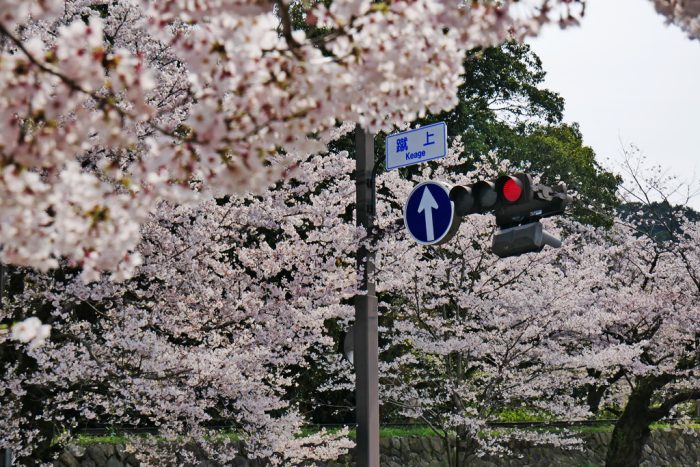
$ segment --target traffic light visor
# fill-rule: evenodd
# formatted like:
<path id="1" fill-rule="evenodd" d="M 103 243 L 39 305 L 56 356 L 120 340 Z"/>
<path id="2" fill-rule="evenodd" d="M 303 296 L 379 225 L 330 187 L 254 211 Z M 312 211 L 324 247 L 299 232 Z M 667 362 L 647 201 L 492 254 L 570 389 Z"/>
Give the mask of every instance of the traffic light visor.
<path id="1" fill-rule="evenodd" d="M 473 190 L 479 208 L 484 212 L 492 209 L 497 204 L 498 195 L 494 183 L 485 181 L 480 181 L 473 185 Z"/>
<path id="2" fill-rule="evenodd" d="M 449 194 L 450 199 L 453 201 L 455 208 L 455 213 L 459 216 L 463 216 L 471 213 L 474 206 L 474 199 L 471 187 L 466 186 L 456 185 L 451 190 Z"/>

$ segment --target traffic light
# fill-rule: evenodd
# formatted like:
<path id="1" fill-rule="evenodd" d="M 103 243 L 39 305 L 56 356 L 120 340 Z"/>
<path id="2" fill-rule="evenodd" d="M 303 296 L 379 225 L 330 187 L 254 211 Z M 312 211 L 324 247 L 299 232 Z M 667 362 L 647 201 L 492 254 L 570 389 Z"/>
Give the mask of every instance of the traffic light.
<path id="1" fill-rule="evenodd" d="M 493 252 L 500 257 L 512 256 L 534 251 L 539 251 L 546 245 L 557 247 L 561 246 L 561 242 L 543 229 L 538 220 L 547 217 L 562 214 L 571 200 L 564 182 L 553 188 L 543 185 L 534 185 L 530 175 L 521 173 L 513 176 L 505 175 L 491 181 L 480 181 L 467 186 L 454 186 L 450 191 L 450 198 L 454 203 L 456 215 L 462 217 L 470 214 L 493 212 L 496 218 L 496 223 L 499 228 L 494 236 L 492 248 Z"/>
<path id="2" fill-rule="evenodd" d="M 532 199 L 532 184 L 530 176 L 525 174 L 518 174 L 514 176 L 503 176 L 493 181 L 480 181 L 467 186 L 456 185 L 450 190 L 450 199 L 454 202 L 456 215 L 463 216 L 475 213 L 487 213 L 515 203 L 522 204 L 523 201 Z"/>

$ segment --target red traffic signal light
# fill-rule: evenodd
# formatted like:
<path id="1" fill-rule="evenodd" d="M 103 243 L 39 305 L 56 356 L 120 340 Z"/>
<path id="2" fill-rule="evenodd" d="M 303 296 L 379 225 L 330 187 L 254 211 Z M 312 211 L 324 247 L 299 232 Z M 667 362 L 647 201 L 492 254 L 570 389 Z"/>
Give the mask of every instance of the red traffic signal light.
<path id="1" fill-rule="evenodd" d="M 531 180 L 529 176 L 525 174 L 518 174 L 514 176 L 501 176 L 496 180 L 495 185 L 498 195 L 500 201 L 504 202 L 505 204 L 518 202 L 525 196 L 527 196 L 525 192 L 530 190 Z"/>
<path id="2" fill-rule="evenodd" d="M 571 202 L 572 198 L 566 193 L 566 184 L 560 183 L 555 189 L 544 185 L 532 185 L 530 177 L 526 175 L 518 174 L 516 179 L 523 183 L 523 189 L 521 195 L 513 202 L 503 202 L 494 210 L 497 226 L 506 228 L 538 221 L 540 219 L 557 215 L 563 214 L 567 205 Z M 515 198 L 517 191 L 514 184 L 504 180 L 500 187 L 506 201 L 508 196 Z"/>
<path id="3" fill-rule="evenodd" d="M 518 180 L 516 179 L 508 179 L 503 186 L 502 190 L 502 194 L 505 199 L 510 202 L 514 202 L 518 200 L 522 194 L 522 189 Z"/>

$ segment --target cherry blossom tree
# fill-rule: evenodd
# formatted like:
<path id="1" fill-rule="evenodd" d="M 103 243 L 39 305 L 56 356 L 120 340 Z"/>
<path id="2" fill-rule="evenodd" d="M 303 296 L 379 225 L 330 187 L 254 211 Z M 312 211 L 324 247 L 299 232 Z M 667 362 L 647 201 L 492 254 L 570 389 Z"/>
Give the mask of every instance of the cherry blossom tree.
<path id="1" fill-rule="evenodd" d="M 468 221 L 460 231 L 459 238 L 448 245 L 423 254 L 420 267 L 396 281 L 390 281 L 384 312 L 395 319 L 383 335 L 387 338 L 384 386 L 386 403 L 400 407 L 402 414 L 427 424 L 442 437 L 449 453 L 449 465 L 462 465 L 468 455 L 503 451 L 508 440 L 516 439 L 565 445 L 573 443 L 568 437 L 520 430 L 492 433 L 486 423 L 498 420 L 502 411 L 514 408 L 553 418 L 584 417 L 589 413 L 572 395 L 568 368 L 559 348 L 560 323 L 587 282 L 580 275 L 582 270 L 564 275 L 566 250 L 543 252 L 501 261 L 490 252 L 491 222 L 483 217 Z"/>
<path id="2" fill-rule="evenodd" d="M 52 326 L 52 338 L 42 346 L 6 340 L 9 336 L 0 336 L 0 401 L 0 446 L 11 447 L 23 464 L 52 459 L 80 426 L 93 423 L 111 426 L 157 426 L 159 438 L 131 440 L 136 445 L 151 443 L 150 448 L 138 450 L 152 463 L 190 462 L 188 449 L 203 448 L 222 463 L 229 462 L 237 450 L 209 426 L 227 424 L 246 442 L 246 455 L 280 463 L 335 459 L 351 446 L 346 431 L 299 436 L 304 417 L 286 395 L 309 365 L 309 349 L 333 346 L 324 323 L 352 314 L 351 298 L 356 294 L 354 265 L 351 258 L 361 235 L 346 212 L 354 187 L 349 175 L 354 163 L 345 153 L 313 157 L 286 155 L 301 167 L 296 177 L 263 194 L 206 199 L 193 206 L 177 206 L 165 201 L 143 227 L 143 239 L 138 248 L 144 260 L 131 279 L 118 283 L 106 278 L 86 284 L 77 269 L 64 267 L 52 274 L 26 273 L 23 291 L 6 301 L 0 320 L 34 314 Z M 178 444 L 174 451 L 162 439 Z M 31 334 L 28 322 L 22 336 Z"/>
<path id="3" fill-rule="evenodd" d="M 491 178 L 507 166 L 477 165 L 477 172 L 460 175 L 453 170 L 461 150 L 457 140 L 443 164 L 427 167 L 411 181 L 392 171 L 379 177 L 378 229 L 370 237 L 354 228 L 351 213 L 353 161 L 345 153 L 312 157 L 287 155 L 300 167 L 294 178 L 260 195 L 211 198 L 192 207 L 163 203 L 145 227 L 139 251 L 145 260 L 131 280 L 118 284 L 106 278 L 85 285 L 77 269 L 27 276 L 25 292 L 14 297 L 4 316 L 38 315 L 54 329 L 54 339 L 40 347 L 16 343 L 17 353 L 3 353 L 3 420 L 10 420 L 5 441 L 24 455 L 90 419 L 112 424 L 157 423 L 166 438 L 189 434 L 224 460 L 234 452 L 208 442 L 207 422 L 223 418 L 231 420 L 248 441 L 252 454 L 274 459 L 330 458 L 342 452 L 343 441 L 319 437 L 310 440 L 293 436 L 303 420 L 284 394 L 296 382 L 291 368 L 310 366 L 309 351 L 326 352 L 333 368 L 350 369 L 328 350 L 334 346 L 322 326 L 326 320 L 351 320 L 350 298 L 356 293 L 352 257 L 358 240 L 369 241 L 377 251 L 377 277 L 383 323 L 382 397 L 385 404 L 400 406 L 401 414 L 430 422 L 454 451 L 455 465 L 465 453 L 503 449 L 503 442 L 514 438 L 568 445 L 571 439 L 517 431 L 490 438 L 479 436 L 503 408 L 521 407 L 551 416 L 586 416 L 591 408 L 578 399 L 577 387 L 596 390 L 603 407 L 632 407 L 638 385 L 664 374 L 667 381 L 648 399 L 648 421 L 666 416 L 676 403 L 698 396 L 694 389 L 696 289 L 689 288 L 697 277 L 697 225 L 689 223 L 674 248 L 620 227 L 611 232 L 565 224 L 566 247 L 499 261 L 487 251 L 492 224 L 486 215 L 466 219 L 456 239 L 438 248 L 419 247 L 407 238 L 401 222 L 401 204 L 416 181 L 427 177 L 465 184 L 475 178 Z M 618 460 L 643 444 L 611 446 Z"/>
<path id="4" fill-rule="evenodd" d="M 384 351 L 394 359 L 387 361 L 385 379 L 388 400 L 403 405 L 405 415 L 416 416 L 440 429 L 448 443 L 451 430 L 473 447 L 487 447 L 483 434 L 484 421 L 491 419 L 504 407 L 523 406 L 547 416 L 585 417 L 604 408 L 619 414 L 605 463 L 610 466 L 638 466 L 651 424 L 675 414 L 679 404 L 700 398 L 698 374 L 700 275 L 698 249 L 700 222 L 673 218 L 687 211 L 670 209 L 656 220 L 656 230 L 643 222 L 619 219 L 610 231 L 572 224 L 564 226 L 565 246 L 558 251 L 496 261 L 487 253 L 488 223 L 473 215 L 455 240 L 436 249 L 401 250 L 396 244 L 388 262 L 400 256 L 402 274 L 389 266 L 386 271 L 388 282 L 379 288 L 390 293 L 384 307 L 396 319 L 386 332 L 392 336 Z M 638 189 L 628 188 L 627 194 L 637 192 L 637 199 L 650 199 L 650 192 L 667 193 L 677 185 L 662 170 L 632 173 Z M 415 269 L 405 268 L 413 254 L 418 256 Z M 432 177 L 450 179 L 449 174 L 439 175 L 441 168 Z M 458 445 L 453 464 L 459 465 Z M 584 388 L 585 400 L 578 400 Z M 662 228 L 668 236 L 657 235 Z"/>
<path id="5" fill-rule="evenodd" d="M 696 253 L 698 224 L 687 224 L 678 242 L 661 242 L 647 237 L 634 228 L 621 225 L 606 235 L 589 238 L 583 246 L 580 266 L 592 271 L 588 283 L 591 293 L 586 294 L 587 305 L 574 308 L 580 310 L 562 322 L 562 345 L 571 356 L 570 367 L 587 369 L 583 380 L 588 389 L 588 399 L 592 409 L 605 409 L 619 414 L 607 455 L 606 466 L 626 466 L 639 465 L 643 447 L 650 434 L 650 424 L 673 414 L 678 404 L 700 397 L 700 381 L 697 377 L 698 366 L 698 299 L 700 295 L 696 278 L 699 257 Z"/>
<path id="6" fill-rule="evenodd" d="M 586 375 L 580 382 L 585 383 L 588 404 L 592 411 L 606 410 L 619 415 L 607 454 L 606 466 L 630 466 L 639 464 L 643 447 L 650 434 L 650 424 L 676 414 L 679 405 L 700 397 L 698 319 L 700 292 L 698 277 L 700 258 L 697 253 L 699 222 L 696 214 L 686 207 L 672 205 L 674 195 L 687 202 L 693 190 L 659 167 L 647 167 L 638 154 L 628 153 L 623 165 L 626 182 L 623 186 L 623 197 L 629 201 L 627 214 L 618 220 L 615 228 L 608 232 L 593 232 L 582 245 L 579 265 L 590 270 L 590 290 L 585 299 L 588 303 L 585 311 L 565 323 L 562 343 L 571 357 L 570 367 L 586 367 Z"/>

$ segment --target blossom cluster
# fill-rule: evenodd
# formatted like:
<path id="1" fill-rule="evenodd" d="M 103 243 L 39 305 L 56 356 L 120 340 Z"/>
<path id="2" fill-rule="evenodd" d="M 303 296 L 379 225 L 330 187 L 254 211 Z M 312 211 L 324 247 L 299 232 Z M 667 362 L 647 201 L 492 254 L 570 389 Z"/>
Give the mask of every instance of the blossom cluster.
<path id="1" fill-rule="evenodd" d="M 657 11 L 666 17 L 668 22 L 679 26 L 687 33 L 689 37 L 696 39 L 700 38 L 700 1 L 696 0 L 686 0 L 682 1 L 676 0 L 652 0 Z"/>
<path id="2" fill-rule="evenodd" d="M 51 326 L 44 324 L 36 317 L 30 317 L 19 323 L 13 324 L 12 329 L 11 338 L 22 343 L 29 343 L 29 349 L 43 345 L 50 334 Z"/>

